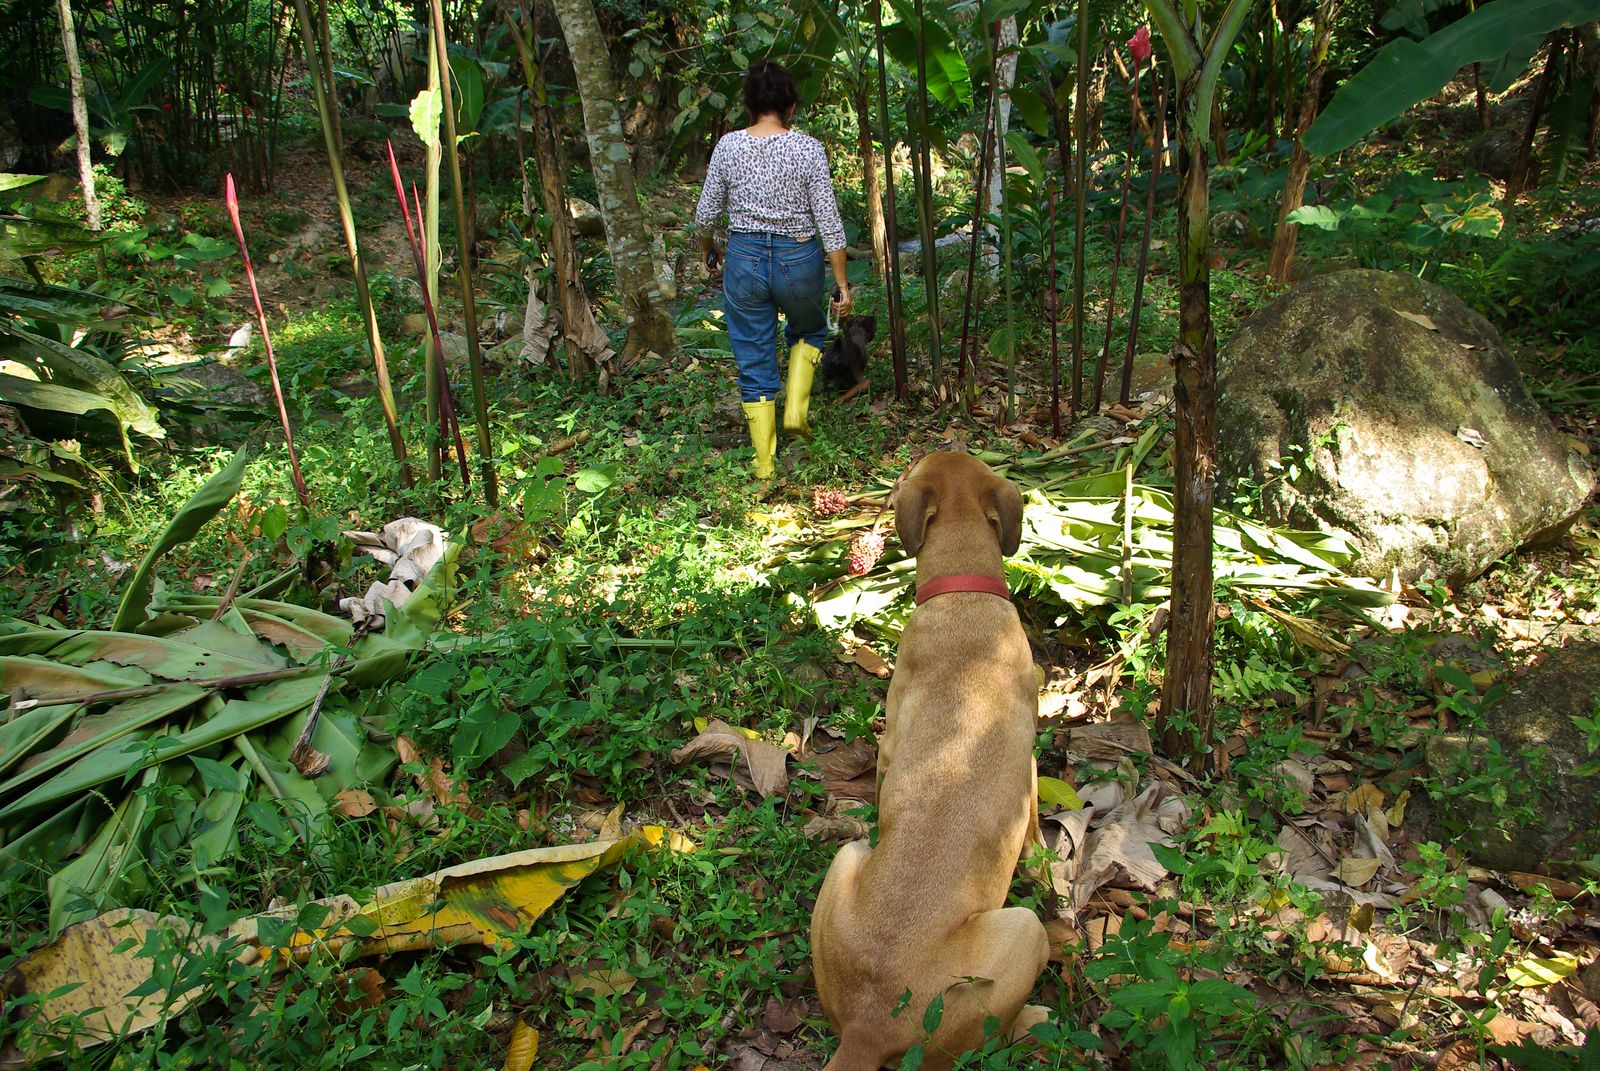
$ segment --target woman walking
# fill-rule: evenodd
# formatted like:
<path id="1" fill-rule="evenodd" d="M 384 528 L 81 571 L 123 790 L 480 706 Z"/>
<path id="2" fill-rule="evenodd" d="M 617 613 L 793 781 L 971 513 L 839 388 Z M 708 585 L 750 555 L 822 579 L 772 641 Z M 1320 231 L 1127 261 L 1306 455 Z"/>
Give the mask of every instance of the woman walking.
<path id="1" fill-rule="evenodd" d="M 811 384 L 827 335 L 825 261 L 833 276 L 835 314 L 847 314 L 853 302 L 846 277 L 845 238 L 824 148 L 816 139 L 788 129 L 799 101 L 794 78 L 780 65 L 758 60 L 747 75 L 742 97 L 752 124 L 723 136 L 715 147 L 694 218 L 707 267 L 714 271 L 724 259 L 724 305 L 731 345 L 737 363 L 739 388 L 755 454 L 754 475 L 763 481 L 773 476 L 777 438 L 775 401 L 780 379 L 776 350 L 777 315 L 783 312 L 789 356 L 783 430 L 790 435 L 809 435 L 807 416 Z M 725 211 L 730 223 L 725 259 L 711 232 Z"/>

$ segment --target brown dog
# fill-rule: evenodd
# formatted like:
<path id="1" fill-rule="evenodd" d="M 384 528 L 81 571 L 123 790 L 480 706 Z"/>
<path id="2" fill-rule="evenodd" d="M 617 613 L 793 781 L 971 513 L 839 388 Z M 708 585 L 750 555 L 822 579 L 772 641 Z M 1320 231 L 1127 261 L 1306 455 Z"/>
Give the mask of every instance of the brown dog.
<path id="1" fill-rule="evenodd" d="M 1002 906 L 1026 839 L 1038 827 L 1033 749 L 1038 691 L 1030 649 L 1014 607 L 1005 594 L 1001 556 L 1017 551 L 1023 506 L 1018 488 L 966 453 L 935 453 L 923 458 L 900 485 L 893 499 L 897 531 L 907 553 L 917 557 L 918 606 L 904 631 L 887 700 L 887 725 L 881 749 L 877 847 L 860 840 L 843 847 L 830 867 L 811 919 L 814 976 L 825 1012 L 842 1040 L 826 1071 L 874 1071 L 919 1043 L 926 1043 L 924 1069 L 948 1068 L 956 1055 L 982 1044 L 984 1019 L 993 1016 L 1013 1038 L 1046 1016 L 1043 1008 L 1023 1006 L 1049 954 L 1044 927 L 1033 911 Z M 930 1040 L 922 1036 L 923 1011 L 942 994 L 943 1012 Z"/>

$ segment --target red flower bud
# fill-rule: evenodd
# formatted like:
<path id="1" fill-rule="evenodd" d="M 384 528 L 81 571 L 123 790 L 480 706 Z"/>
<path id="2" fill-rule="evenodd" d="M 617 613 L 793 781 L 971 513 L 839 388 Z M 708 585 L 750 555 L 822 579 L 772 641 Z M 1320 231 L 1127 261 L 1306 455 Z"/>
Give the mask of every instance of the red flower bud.
<path id="1" fill-rule="evenodd" d="M 243 116 L 247 117 L 247 118 L 252 116 L 252 109 L 248 106 L 243 106 L 242 111 Z"/>
<path id="2" fill-rule="evenodd" d="M 1137 32 L 1126 43 L 1134 61 L 1135 70 L 1151 57 L 1153 50 L 1150 39 L 1150 34 L 1148 26 L 1141 26 Z"/>

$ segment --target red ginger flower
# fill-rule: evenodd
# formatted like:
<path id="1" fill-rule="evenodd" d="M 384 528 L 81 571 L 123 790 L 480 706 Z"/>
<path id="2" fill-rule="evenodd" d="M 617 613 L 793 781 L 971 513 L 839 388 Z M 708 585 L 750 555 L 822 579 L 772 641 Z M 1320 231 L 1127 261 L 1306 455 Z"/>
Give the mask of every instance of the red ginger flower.
<path id="1" fill-rule="evenodd" d="M 848 505 L 845 495 L 840 491 L 817 488 L 813 491 L 812 508 L 814 513 L 821 518 L 827 518 L 844 511 Z"/>
<path id="2" fill-rule="evenodd" d="M 882 535 L 872 530 L 865 530 L 857 533 L 851 540 L 848 557 L 849 573 L 855 576 L 864 575 L 872 569 L 884 552 L 885 541 Z"/>
<path id="3" fill-rule="evenodd" d="M 1150 59 L 1153 52 L 1148 26 L 1141 26 L 1135 34 L 1126 43 L 1134 61 L 1134 66 L 1136 70 L 1146 61 Z"/>

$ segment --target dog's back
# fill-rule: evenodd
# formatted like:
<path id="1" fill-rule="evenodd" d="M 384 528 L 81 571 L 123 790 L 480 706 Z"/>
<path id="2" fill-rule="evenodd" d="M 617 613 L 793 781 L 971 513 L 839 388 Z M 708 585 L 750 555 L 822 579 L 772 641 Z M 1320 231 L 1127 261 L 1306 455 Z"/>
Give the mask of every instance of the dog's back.
<path id="1" fill-rule="evenodd" d="M 818 994 L 843 1040 L 832 1068 L 874 1067 L 919 1043 L 922 1012 L 935 996 L 945 995 L 945 1012 L 924 1060 L 928 1068 L 948 1067 L 950 1056 L 982 1043 L 982 1022 L 992 1014 L 1011 1030 L 1048 952 L 1041 923 L 1026 909 L 1002 907 L 1034 815 L 1033 738 L 1038 700 L 1031 653 L 1014 606 L 987 587 L 959 587 L 917 608 L 902 635 L 880 756 L 878 843 L 875 848 L 860 840 L 839 852 L 819 897 L 811 929 Z M 919 588 L 938 578 L 1000 578 L 1002 554 L 1017 550 L 1022 502 L 1016 488 L 967 455 L 941 454 L 925 458 L 895 494 L 896 525 L 908 553 L 917 555 Z M 960 982 L 974 977 L 988 980 L 979 993 Z M 891 1014 L 907 991 L 911 1002 L 898 1017 Z"/>

